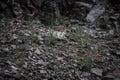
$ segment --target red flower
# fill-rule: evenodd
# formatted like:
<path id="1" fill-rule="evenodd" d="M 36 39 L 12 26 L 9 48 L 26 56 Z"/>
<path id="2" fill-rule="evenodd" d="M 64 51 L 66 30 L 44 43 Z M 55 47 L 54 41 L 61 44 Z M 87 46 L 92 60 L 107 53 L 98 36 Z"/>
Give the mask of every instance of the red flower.
<path id="1" fill-rule="evenodd" d="M 64 30 L 60 29 L 59 32 L 64 32 Z"/>
<path id="2" fill-rule="evenodd" d="M 98 53 L 97 55 L 96 53 L 95 58 L 98 59 L 100 55 Z"/>
<path id="3" fill-rule="evenodd" d="M 31 15 L 33 18 L 35 15 L 34 11 Z"/>
<path id="4" fill-rule="evenodd" d="M 46 34 L 49 30 L 50 29 L 45 29 Z"/>
<path id="5" fill-rule="evenodd" d="M 75 51 L 75 53 L 78 53 L 79 51 L 78 47 Z"/>
<path id="6" fill-rule="evenodd" d="M 33 27 L 34 31 L 38 31 L 38 28 L 37 27 Z"/>

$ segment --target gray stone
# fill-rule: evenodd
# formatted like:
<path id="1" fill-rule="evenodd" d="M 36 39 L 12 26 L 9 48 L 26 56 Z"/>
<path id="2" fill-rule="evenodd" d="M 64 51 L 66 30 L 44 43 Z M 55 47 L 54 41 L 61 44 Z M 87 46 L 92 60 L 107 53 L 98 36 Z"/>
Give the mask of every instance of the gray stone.
<path id="1" fill-rule="evenodd" d="M 112 35 L 115 33 L 114 30 L 109 30 L 109 34 Z"/>
<path id="2" fill-rule="evenodd" d="M 15 70 L 19 69 L 18 68 L 12 65 L 11 68 Z"/>
<path id="3" fill-rule="evenodd" d="M 116 51 L 116 54 L 119 55 L 120 55 L 120 51 Z"/>
<path id="4" fill-rule="evenodd" d="M 2 48 L 3 52 L 10 52 L 9 48 Z"/>
<path id="5" fill-rule="evenodd" d="M 80 21 L 79 20 L 71 19 L 70 18 L 70 23 L 75 24 L 73 23 L 77 23 L 77 25 Z M 72 27 L 71 26 L 71 28 L 72 28 Z"/>
<path id="6" fill-rule="evenodd" d="M 12 45 L 10 46 L 14 49 L 16 49 L 16 45 Z"/>
<path id="7" fill-rule="evenodd" d="M 11 67 L 12 69 L 11 68 L 11 73 L 18 73 L 18 68 L 12 65 Z"/>
<path id="8" fill-rule="evenodd" d="M 22 40 L 18 39 L 17 42 L 18 44 L 22 44 L 24 42 Z"/>
<path id="9" fill-rule="evenodd" d="M 38 48 L 37 50 L 36 48 L 35 53 L 40 55 L 41 54 L 42 54 Z"/>
<path id="10" fill-rule="evenodd" d="M 80 80 L 89 80 L 86 78 L 80 78 Z"/>
<path id="11" fill-rule="evenodd" d="M 60 61 L 64 59 L 61 57 L 57 57 L 57 61 L 58 60 Z"/>
<path id="12" fill-rule="evenodd" d="M 76 5 L 83 6 L 89 8 L 93 7 L 91 6 L 93 5 L 83 2 L 75 2 Z"/>
<path id="13" fill-rule="evenodd" d="M 99 37 L 96 30 L 92 29 L 88 29 L 84 31 L 84 32 L 94 38 L 98 38 Z"/>
<path id="14" fill-rule="evenodd" d="M 40 70 L 40 73 L 44 74 L 47 73 L 46 70 Z"/>
<path id="15" fill-rule="evenodd" d="M 44 65 L 44 66 L 47 65 L 47 62 L 45 62 L 42 60 L 38 60 L 37 64 Z"/>
<path id="16" fill-rule="evenodd" d="M 91 70 L 91 74 L 92 73 L 98 76 L 102 76 L 103 70 L 103 69 L 96 68 L 92 68 Z"/>
<path id="17" fill-rule="evenodd" d="M 38 40 L 43 41 L 44 40 L 42 36 L 38 35 L 40 36 L 36 36 L 38 37 Z"/>
<path id="18" fill-rule="evenodd" d="M 110 53 L 108 52 L 105 54 L 108 56 L 110 56 Z"/>
<path id="19" fill-rule="evenodd" d="M 91 74 L 87 72 L 83 72 L 82 75 L 84 77 L 89 77 L 90 75 Z"/>
<path id="20" fill-rule="evenodd" d="M 87 21 L 89 22 L 93 22 L 101 15 L 105 12 L 105 7 L 100 5 L 95 5 L 92 9 L 88 14 L 86 18 Z"/>
<path id="21" fill-rule="evenodd" d="M 111 74 L 107 74 L 106 77 L 105 75 L 103 79 L 106 80 L 114 80 L 114 76 Z"/>
<path id="22" fill-rule="evenodd" d="M 28 64 L 26 61 L 23 66 L 25 68 L 27 68 Z"/>
<path id="23" fill-rule="evenodd" d="M 30 36 L 30 34 L 26 33 L 23 34 L 26 36 Z"/>
<path id="24" fill-rule="evenodd" d="M 28 49 L 31 51 L 34 51 L 34 48 L 32 47 Z"/>
<path id="25" fill-rule="evenodd" d="M 13 34 L 13 37 L 11 38 L 16 39 L 18 38 L 16 34 Z"/>

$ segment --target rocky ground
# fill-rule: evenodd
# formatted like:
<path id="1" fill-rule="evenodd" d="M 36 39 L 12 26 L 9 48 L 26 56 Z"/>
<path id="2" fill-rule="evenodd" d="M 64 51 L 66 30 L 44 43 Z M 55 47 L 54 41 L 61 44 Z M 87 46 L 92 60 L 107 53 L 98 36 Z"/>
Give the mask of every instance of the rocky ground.
<path id="1" fill-rule="evenodd" d="M 0 80 L 120 80 L 120 24 L 120 15 L 119 11 L 115 11 L 109 7 L 104 5 L 97 4 L 93 5 L 86 3 L 82 2 L 78 2 L 74 4 L 78 6 L 73 8 L 72 8 L 71 12 L 66 12 L 65 16 L 66 15 L 70 15 L 67 17 L 63 17 L 63 18 L 60 22 L 59 20 L 55 22 L 52 19 L 52 22 L 56 24 L 51 24 L 47 25 L 45 21 L 51 19 L 50 17 L 46 18 L 46 20 L 42 19 L 40 21 L 36 20 L 32 20 L 35 14 L 35 13 L 31 16 L 29 21 L 26 21 L 19 18 L 20 19 L 8 19 L 4 18 L 0 20 Z"/>
<path id="2" fill-rule="evenodd" d="M 49 31 L 49 29 L 47 32 L 47 26 L 40 23 L 40 21 L 24 21 L 13 19 L 14 20 L 2 19 L 0 23 L 1 26 L 0 31 L 0 80 L 17 80 L 15 79 L 22 80 L 120 80 L 120 50 L 119 52 L 120 46 L 120 39 L 118 35 L 112 36 L 111 34 L 106 36 L 107 32 L 105 31 L 111 32 L 108 30 L 104 31 L 100 30 L 97 31 L 97 28 L 91 28 L 89 31 L 89 27 L 86 28 L 85 26 L 91 26 L 91 24 L 87 25 L 89 24 L 82 23 L 76 20 L 70 20 L 69 22 L 71 23 L 70 27 L 66 27 L 63 25 L 57 25 L 57 27 L 61 28 L 65 31 L 60 31 L 61 33 L 65 32 L 65 34 L 63 38 L 59 37 L 53 38 L 53 42 L 49 42 L 50 38 L 49 39 L 47 35 Z M 86 33 L 87 31 L 87 38 L 88 42 L 83 47 L 83 53 L 80 54 L 78 50 L 76 50 L 79 44 L 75 41 L 70 32 L 72 31 L 76 31 L 77 29 L 78 28 L 82 30 Z M 98 32 L 95 33 L 94 30 Z M 93 35 L 95 34 L 99 34 L 97 35 Z"/>

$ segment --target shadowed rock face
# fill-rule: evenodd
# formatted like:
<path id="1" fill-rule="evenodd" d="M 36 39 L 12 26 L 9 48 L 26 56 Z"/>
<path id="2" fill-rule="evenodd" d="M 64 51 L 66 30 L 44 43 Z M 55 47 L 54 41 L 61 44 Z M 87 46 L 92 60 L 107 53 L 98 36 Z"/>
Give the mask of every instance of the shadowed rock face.
<path id="1" fill-rule="evenodd" d="M 20 17 L 22 16 L 29 17 L 28 15 L 33 13 L 34 11 L 37 15 L 41 16 L 43 11 L 45 10 L 49 11 L 51 9 L 53 11 L 52 9 L 54 9 L 54 12 L 55 16 L 59 17 L 61 15 L 59 14 L 65 13 L 68 9 L 68 11 L 72 9 L 74 7 L 75 7 L 74 3 L 77 2 L 89 3 L 93 4 L 93 2 L 99 4 L 102 2 L 108 1 L 106 0 L 0 0 L 0 18 L 7 17 L 16 17 L 20 16 Z M 109 3 L 114 7 L 116 8 L 114 9 L 119 9 L 120 0 L 108 0 Z M 46 8 L 47 7 L 49 8 Z"/>
<path id="2" fill-rule="evenodd" d="M 120 4 L 120 0 L 108 0 L 111 4 L 115 5 L 116 4 Z"/>
<path id="3" fill-rule="evenodd" d="M 108 0 L 111 6 L 115 8 L 114 9 L 117 11 L 120 10 L 120 0 Z"/>

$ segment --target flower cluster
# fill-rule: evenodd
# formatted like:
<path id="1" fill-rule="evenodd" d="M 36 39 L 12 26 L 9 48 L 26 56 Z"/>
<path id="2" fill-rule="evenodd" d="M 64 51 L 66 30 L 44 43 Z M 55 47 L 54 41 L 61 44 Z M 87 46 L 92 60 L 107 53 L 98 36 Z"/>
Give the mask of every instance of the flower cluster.
<path id="1" fill-rule="evenodd" d="M 33 29 L 35 32 L 39 30 L 40 29 L 34 26 Z"/>
<path id="2" fill-rule="evenodd" d="M 34 11 L 31 15 L 33 18 L 35 16 L 35 12 Z"/>
<path id="3" fill-rule="evenodd" d="M 46 34 L 48 31 L 49 33 L 49 29 L 45 29 Z"/>
<path id="4" fill-rule="evenodd" d="M 62 29 L 60 29 L 59 32 L 64 32 L 64 30 Z"/>
<path id="5" fill-rule="evenodd" d="M 82 56 L 87 57 L 92 57 L 90 58 L 94 57 L 95 59 L 99 59 L 100 55 L 101 54 L 96 53 L 94 56 L 91 51 L 89 53 L 85 51 L 84 50 L 84 55 Z M 75 53 L 79 53 L 80 51 L 77 47 L 74 51 Z"/>

